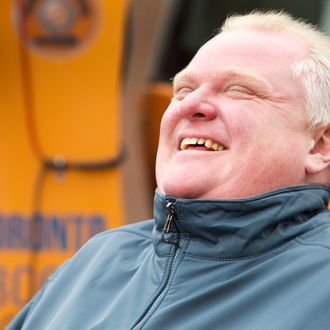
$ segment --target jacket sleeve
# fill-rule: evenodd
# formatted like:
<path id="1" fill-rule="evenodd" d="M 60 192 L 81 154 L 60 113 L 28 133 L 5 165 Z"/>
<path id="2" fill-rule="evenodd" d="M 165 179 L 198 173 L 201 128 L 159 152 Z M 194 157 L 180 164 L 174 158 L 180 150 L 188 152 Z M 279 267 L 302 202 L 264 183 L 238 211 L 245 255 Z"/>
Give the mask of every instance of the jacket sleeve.
<path id="1" fill-rule="evenodd" d="M 46 290 L 47 290 L 48 284 L 52 282 L 57 276 L 67 263 L 69 261 L 65 261 L 48 279 L 41 289 L 36 294 L 20 311 L 14 318 L 7 326 L 4 330 L 18 330 L 23 329 L 24 324 L 25 322 L 28 318 L 30 313 L 32 312 L 33 308 L 41 298 Z"/>
<path id="2" fill-rule="evenodd" d="M 14 318 L 5 329 L 6 330 L 17 330 L 22 329 L 24 322 L 33 306 L 34 302 L 34 301 L 38 300 L 38 296 L 41 295 L 41 291 L 39 291 L 34 297 L 31 301 L 28 302 Z"/>

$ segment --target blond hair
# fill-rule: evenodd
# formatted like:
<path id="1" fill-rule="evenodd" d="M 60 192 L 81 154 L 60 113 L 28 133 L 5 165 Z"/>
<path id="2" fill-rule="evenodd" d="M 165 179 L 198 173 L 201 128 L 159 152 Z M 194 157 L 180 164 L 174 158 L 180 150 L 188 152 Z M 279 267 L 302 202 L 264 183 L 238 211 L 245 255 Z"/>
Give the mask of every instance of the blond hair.
<path id="1" fill-rule="evenodd" d="M 317 28 L 311 24 L 306 23 L 299 19 L 295 19 L 288 14 L 282 11 L 278 12 L 273 11 L 265 12 L 254 11 L 246 15 L 236 15 L 228 17 L 221 28 L 220 33 L 244 28 L 248 29 L 266 31 L 289 34 L 303 42 L 310 55 L 306 58 L 295 62 L 292 67 L 292 75 L 300 80 L 305 90 L 306 108 L 310 126 L 313 126 L 330 121 L 330 41 L 328 37 Z"/>

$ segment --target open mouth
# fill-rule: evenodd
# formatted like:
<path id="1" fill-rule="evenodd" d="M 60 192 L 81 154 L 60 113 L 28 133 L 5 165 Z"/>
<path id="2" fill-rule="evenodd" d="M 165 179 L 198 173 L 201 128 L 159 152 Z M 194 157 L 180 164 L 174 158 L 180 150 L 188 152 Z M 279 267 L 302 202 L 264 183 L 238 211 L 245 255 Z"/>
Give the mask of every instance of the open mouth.
<path id="1" fill-rule="evenodd" d="M 183 139 L 180 145 L 180 149 L 181 151 L 188 150 L 197 150 L 218 151 L 222 151 L 226 149 L 223 145 L 217 142 L 215 142 L 210 139 L 201 138 L 193 137 L 188 137 Z"/>

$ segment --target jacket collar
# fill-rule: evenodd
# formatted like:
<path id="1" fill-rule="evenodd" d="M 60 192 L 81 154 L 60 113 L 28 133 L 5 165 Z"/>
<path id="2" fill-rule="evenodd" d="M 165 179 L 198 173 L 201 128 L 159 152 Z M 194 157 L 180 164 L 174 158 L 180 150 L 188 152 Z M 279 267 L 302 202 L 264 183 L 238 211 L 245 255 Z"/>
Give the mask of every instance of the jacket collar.
<path id="1" fill-rule="evenodd" d="M 280 189 L 255 196 L 241 199 L 211 199 L 205 200 L 174 198 L 156 192 L 155 197 L 154 213 L 155 223 L 153 234 L 156 252 L 161 255 L 169 254 L 174 246 L 162 240 L 162 232 L 168 213 L 166 206 L 168 202 L 173 203 L 174 217 L 174 222 L 168 235 L 172 237 L 171 241 L 187 238 L 191 240 L 184 253 L 198 257 L 220 259 L 232 259 L 249 257 L 264 253 L 279 246 L 300 235 L 328 221 L 328 213 L 327 205 L 329 197 L 329 187 L 321 185 L 300 185 Z M 322 216 L 314 216 L 322 212 Z"/>

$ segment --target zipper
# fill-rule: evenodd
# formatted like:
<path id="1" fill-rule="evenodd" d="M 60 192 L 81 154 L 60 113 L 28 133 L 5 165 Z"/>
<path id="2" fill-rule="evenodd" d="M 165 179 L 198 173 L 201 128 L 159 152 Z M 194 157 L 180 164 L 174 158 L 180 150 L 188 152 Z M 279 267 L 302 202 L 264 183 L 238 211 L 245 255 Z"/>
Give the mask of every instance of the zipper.
<path id="1" fill-rule="evenodd" d="M 174 207 L 174 203 L 172 202 L 168 202 L 166 205 L 167 211 L 168 213 L 166 221 L 164 226 L 162 230 L 162 234 L 161 237 L 162 241 L 168 244 L 171 244 L 176 246 L 179 247 L 179 243 L 178 240 L 174 240 L 168 239 L 167 240 L 166 235 L 169 233 L 173 223 L 174 223 L 175 214 Z"/>
<path id="2" fill-rule="evenodd" d="M 168 214 L 163 228 L 161 238 L 165 243 L 174 245 L 174 253 L 168 263 L 167 270 L 164 281 L 161 288 L 160 287 L 159 292 L 150 305 L 146 309 L 145 313 L 141 317 L 135 324 L 131 329 L 134 330 L 142 329 L 145 324 L 151 315 L 155 312 L 162 301 L 165 297 L 168 291 L 171 280 L 173 275 L 173 271 L 176 261 L 181 253 L 182 249 L 180 246 L 180 237 L 176 240 L 167 239 L 166 236 L 171 231 L 171 227 L 175 224 L 174 220 L 175 216 L 174 202 L 167 202 L 166 206 Z"/>

